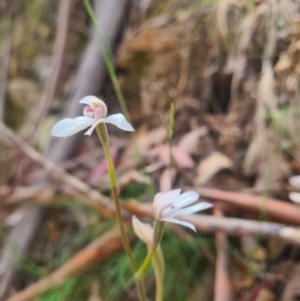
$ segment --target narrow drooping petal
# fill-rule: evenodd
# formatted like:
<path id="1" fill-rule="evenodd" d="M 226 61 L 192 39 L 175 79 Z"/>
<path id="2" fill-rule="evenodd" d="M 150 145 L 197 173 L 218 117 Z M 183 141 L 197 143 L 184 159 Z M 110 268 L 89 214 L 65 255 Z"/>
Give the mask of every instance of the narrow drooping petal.
<path id="1" fill-rule="evenodd" d="M 179 216 L 186 215 L 201 211 L 212 207 L 212 205 L 208 203 L 204 202 L 201 202 L 203 203 L 196 204 L 192 206 L 187 207 L 182 209 L 174 210 L 171 212 L 165 215 L 165 217 L 169 218 L 170 217 L 174 217 Z"/>
<path id="2" fill-rule="evenodd" d="M 153 243 L 154 233 L 154 231 L 151 225 L 141 222 L 137 217 L 133 216 L 132 219 L 132 223 L 133 229 L 135 233 L 139 238 L 141 240 L 149 247 L 151 247 Z"/>
<path id="3" fill-rule="evenodd" d="M 85 129 L 93 124 L 94 120 L 93 118 L 80 116 L 82 117 L 77 117 L 73 119 L 71 118 L 64 119 L 56 123 L 53 127 L 51 132 L 52 136 L 59 137 L 66 137 L 72 135 Z"/>
<path id="4" fill-rule="evenodd" d="M 93 132 L 97 125 L 99 125 L 101 123 L 105 123 L 105 119 L 100 119 L 98 120 L 92 124 L 92 125 L 87 132 L 84 133 L 84 135 L 88 135 L 90 136 Z"/>
<path id="5" fill-rule="evenodd" d="M 128 123 L 128 122 L 123 114 L 119 113 L 118 114 L 114 114 L 109 116 L 105 119 L 105 123 L 110 123 L 125 131 L 135 131 L 130 123 Z"/>
<path id="6" fill-rule="evenodd" d="M 179 220 L 174 218 L 164 218 L 160 220 L 163 221 L 164 221 L 176 224 L 180 224 L 181 225 L 189 228 L 196 232 L 195 226 L 192 224 L 188 222 Z"/>

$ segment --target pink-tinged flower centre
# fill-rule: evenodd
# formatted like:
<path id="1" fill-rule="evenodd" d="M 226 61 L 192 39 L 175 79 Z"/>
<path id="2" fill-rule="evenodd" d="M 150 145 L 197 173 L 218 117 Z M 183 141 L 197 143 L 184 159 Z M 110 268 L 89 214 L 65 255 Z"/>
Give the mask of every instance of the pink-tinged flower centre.
<path id="1" fill-rule="evenodd" d="M 175 209 L 175 205 L 173 203 L 169 203 L 171 204 L 165 205 L 164 208 L 163 206 L 159 212 L 158 219 L 159 219 L 163 218 L 165 214 L 164 211 L 168 209 Z"/>
<path id="2" fill-rule="evenodd" d="M 83 115 L 87 117 L 90 117 L 96 119 L 96 120 L 105 118 L 105 111 L 103 107 L 102 106 L 95 103 L 94 102 L 93 107 L 87 106 L 84 107 L 83 111 Z"/>

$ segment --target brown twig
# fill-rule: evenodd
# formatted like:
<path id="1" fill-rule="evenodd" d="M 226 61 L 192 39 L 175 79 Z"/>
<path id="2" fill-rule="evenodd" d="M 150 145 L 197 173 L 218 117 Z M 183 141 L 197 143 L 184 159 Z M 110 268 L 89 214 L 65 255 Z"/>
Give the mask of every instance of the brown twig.
<path id="1" fill-rule="evenodd" d="M 45 87 L 40 100 L 37 108 L 35 107 L 31 115 L 30 119 L 30 124 L 26 129 L 26 133 L 31 145 L 35 144 L 41 123 L 47 115 L 49 109 L 53 98 L 55 94 L 61 71 L 63 65 L 63 61 L 66 44 L 68 39 L 67 39 L 69 20 L 69 16 L 72 4 L 72 0 L 61 0 L 59 5 L 55 38 L 53 49 L 53 67 L 46 81 Z"/>
<path id="2" fill-rule="evenodd" d="M 108 209 L 111 211 L 115 211 L 110 201 L 110 199 L 102 195 L 97 191 L 92 189 L 86 184 L 78 178 L 67 173 L 65 170 L 54 164 L 45 157 L 39 153 L 28 144 L 23 141 L 7 127 L 2 123 L 0 121 L 0 129 L 3 136 L 13 145 L 21 151 L 25 155 L 33 161 L 43 167 L 51 177 L 66 185 L 81 194 L 88 196 L 84 200 L 89 206 Z"/>
<path id="3" fill-rule="evenodd" d="M 250 212 L 256 212 L 254 213 L 264 212 L 269 217 L 279 222 L 300 226 L 300 207 L 295 205 L 291 204 L 275 199 L 252 195 L 244 193 L 221 191 L 221 190 L 205 188 L 199 188 L 195 190 L 200 194 L 201 198 L 205 198 L 213 201 L 217 201 L 223 204 Z"/>
<path id="4" fill-rule="evenodd" d="M 183 217 L 185 218 L 183 219 L 195 225 L 196 229 L 199 231 L 210 233 L 214 233 L 219 230 L 224 232 L 228 235 L 236 236 L 247 235 L 258 235 L 264 237 L 275 237 L 283 240 L 290 244 L 300 245 L 300 228 L 296 228 L 286 225 L 277 223 L 248 220 L 236 218 L 218 217 L 200 214 L 196 214 Z M 141 216 L 153 216 L 152 205 L 151 203 L 145 204 L 140 204 L 136 202 L 128 202 L 123 205 L 127 210 L 133 214 Z"/>
<path id="5" fill-rule="evenodd" d="M 114 252 L 122 248 L 122 243 L 119 232 L 116 228 L 114 228 L 104 235 L 91 243 L 72 257 L 69 261 L 48 276 L 40 280 L 21 291 L 8 298 L 6 301 L 29 301 L 44 293 L 50 289 L 61 285 L 68 279 L 72 276 L 78 273 L 89 266 L 91 263 L 98 262 L 107 258 Z"/>
<path id="6" fill-rule="evenodd" d="M 217 254 L 216 266 L 215 275 L 214 300 L 215 301 L 231 301 L 231 294 L 229 272 L 229 263 L 227 243 L 227 238 L 225 232 L 218 230 L 215 234 L 215 238 Z M 214 217 L 222 217 L 223 213 L 219 207 L 215 206 L 214 209 Z"/>
<path id="7" fill-rule="evenodd" d="M 46 187 L 48 188 L 32 186 L 30 187 L 25 187 L 19 186 L 14 189 L 13 193 L 11 193 L 11 190 L 9 186 L 3 186 L 1 187 L 0 188 L 0 198 L 2 198 L 5 205 L 12 205 L 16 203 L 20 203 L 22 201 L 26 200 L 31 199 L 40 203 L 46 203 L 53 199 L 54 194 L 56 189 L 52 186 Z"/>

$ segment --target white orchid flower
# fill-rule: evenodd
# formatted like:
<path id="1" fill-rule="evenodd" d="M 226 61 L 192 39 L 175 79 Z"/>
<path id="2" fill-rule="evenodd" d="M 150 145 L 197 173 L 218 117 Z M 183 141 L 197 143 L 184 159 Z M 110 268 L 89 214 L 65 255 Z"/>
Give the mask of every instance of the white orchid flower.
<path id="1" fill-rule="evenodd" d="M 134 232 L 138 237 L 141 240 L 146 244 L 150 250 L 153 244 L 154 234 L 154 230 L 150 224 L 147 224 L 140 221 L 136 216 L 132 216 L 132 224 Z"/>
<path id="2" fill-rule="evenodd" d="M 94 96 L 87 96 L 82 99 L 78 102 L 86 105 L 83 110 L 83 116 L 78 117 L 74 118 L 67 118 L 60 121 L 56 123 L 53 127 L 51 132 L 52 136 L 59 137 L 65 137 L 70 136 L 79 132 L 80 131 L 90 127 L 88 131 L 84 135 L 91 135 L 96 126 L 101 123 L 110 123 L 125 131 L 134 131 L 133 127 L 127 121 L 124 115 L 120 113 L 111 115 L 106 118 L 107 112 L 107 107 L 103 101 Z"/>
<path id="3" fill-rule="evenodd" d="M 193 191 L 188 191 L 181 194 L 180 195 L 181 189 L 176 189 L 168 192 L 156 194 L 153 204 L 154 214 L 155 219 L 168 222 L 182 225 L 190 228 L 196 232 L 194 225 L 188 222 L 182 221 L 174 217 L 181 216 L 191 214 L 212 207 L 212 205 L 208 203 L 204 202 L 189 206 L 194 203 L 199 199 L 199 194 Z"/>

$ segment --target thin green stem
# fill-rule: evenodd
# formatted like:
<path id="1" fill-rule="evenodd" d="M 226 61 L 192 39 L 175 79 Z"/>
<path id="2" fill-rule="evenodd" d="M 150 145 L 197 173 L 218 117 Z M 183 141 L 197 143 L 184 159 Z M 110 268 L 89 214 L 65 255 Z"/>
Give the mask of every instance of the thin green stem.
<path id="1" fill-rule="evenodd" d="M 131 123 L 131 119 L 119 84 L 117 78 L 113 62 L 113 57 L 111 53 L 107 48 L 104 40 L 101 34 L 95 14 L 89 0 L 84 0 L 85 7 L 88 14 L 91 20 L 94 29 L 96 33 L 99 44 L 101 49 L 102 55 L 108 71 L 110 77 L 119 103 L 121 107 L 121 109 L 127 120 Z M 137 144 L 136 138 L 133 134 L 134 147 L 138 157 L 139 161 L 143 166 L 143 174 L 146 175 L 144 161 Z M 152 182 L 148 185 L 148 191 L 150 195 L 154 195 L 154 188 Z"/>
<path id="2" fill-rule="evenodd" d="M 175 110 L 173 102 L 170 107 L 169 119 L 168 136 L 169 154 L 169 163 L 170 181 L 170 187 L 174 186 L 173 185 L 172 168 L 174 164 L 173 160 L 172 151 L 172 143 L 174 131 L 174 120 Z"/>
<path id="3" fill-rule="evenodd" d="M 142 264 L 138 270 L 135 275 L 137 279 L 141 279 L 145 275 L 149 268 L 151 264 L 152 258 L 155 253 L 163 235 L 164 223 L 160 221 L 156 221 L 155 223 L 154 230 L 154 242 L 151 249 L 148 253 Z"/>
<path id="4" fill-rule="evenodd" d="M 88 14 L 91 20 L 97 36 L 102 51 L 102 55 L 104 60 L 110 77 L 120 105 L 123 112 L 127 120 L 131 123 L 131 121 L 129 113 L 122 93 L 119 85 L 118 82 L 113 63 L 112 55 L 111 54 L 107 49 L 98 26 L 97 19 L 95 15 L 92 7 L 89 0 L 84 0 L 84 3 Z"/>
<path id="5" fill-rule="evenodd" d="M 133 257 L 132 251 L 130 245 L 129 240 L 127 236 L 121 212 L 121 208 L 119 200 L 117 185 L 116 174 L 114 164 L 111 157 L 110 152 L 109 143 L 106 126 L 105 124 L 99 124 L 96 128 L 97 133 L 100 140 L 103 146 L 104 152 L 106 157 L 108 172 L 110 180 L 112 197 L 115 207 L 117 220 L 119 227 L 124 248 L 132 269 L 135 274 L 138 269 L 137 265 Z M 135 277 L 136 283 L 138 289 L 139 295 L 141 301 L 146 301 L 147 299 L 145 291 L 145 287 L 142 278 Z"/>
<path id="6" fill-rule="evenodd" d="M 153 261 L 153 267 L 155 275 L 156 286 L 156 290 L 155 301 L 162 301 L 163 299 L 163 286 L 165 267 L 164 260 L 162 252 L 160 248 L 161 247 L 158 247 L 153 256 L 152 263 Z"/>

